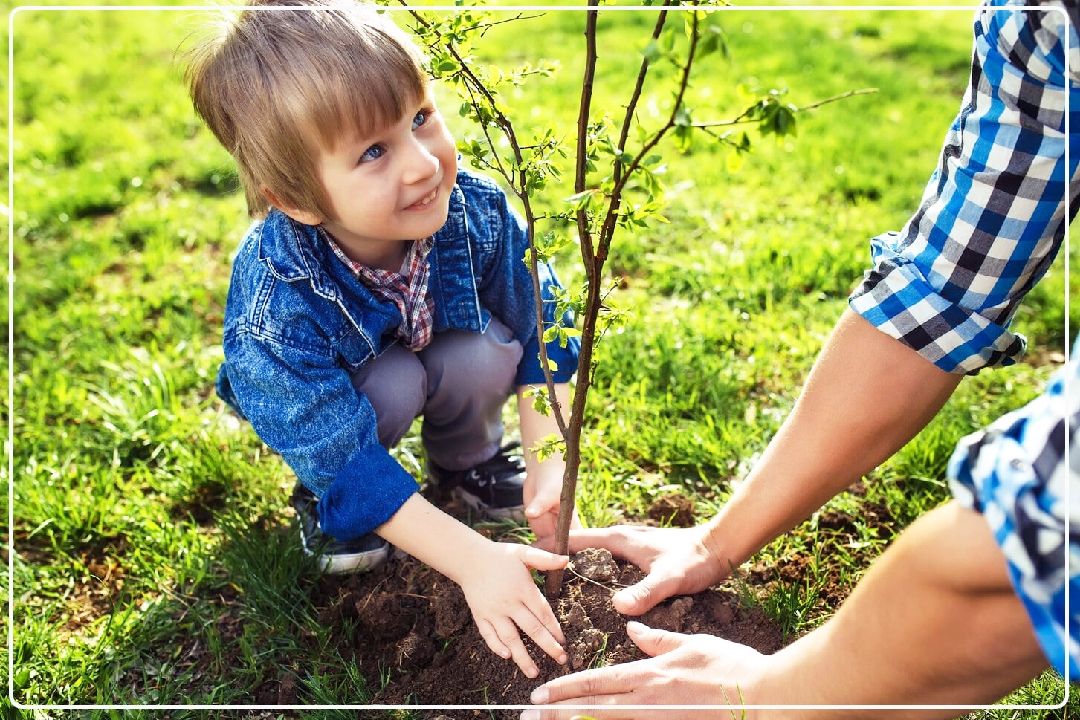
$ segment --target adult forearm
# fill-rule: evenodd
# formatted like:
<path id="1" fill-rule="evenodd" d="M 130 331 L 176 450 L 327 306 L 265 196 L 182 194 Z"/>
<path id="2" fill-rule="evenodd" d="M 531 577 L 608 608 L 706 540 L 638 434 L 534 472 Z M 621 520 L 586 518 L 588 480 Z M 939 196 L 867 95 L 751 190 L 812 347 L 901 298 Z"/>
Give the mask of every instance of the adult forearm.
<path id="1" fill-rule="evenodd" d="M 954 502 L 931 512 L 913 524 L 875 564 L 831 621 L 778 653 L 753 701 L 808 704 L 982 704 L 993 702 L 1036 675 L 1047 666 L 1022 603 L 1011 590 L 1004 559 L 984 518 Z M 804 720 L 819 717 L 880 717 L 880 711 L 849 711 L 842 714 L 832 711 L 789 711 L 786 715 Z M 946 718 L 961 714 L 958 710 L 910 710 L 903 717 Z"/>
<path id="2" fill-rule="evenodd" d="M 851 484 L 899 449 L 930 421 L 951 394 L 962 376 L 945 373 L 904 345 L 874 328 L 861 317 L 847 310 L 837 324 L 815 364 L 794 407 L 761 458 L 716 518 L 710 522 L 709 544 L 712 554 L 735 567 L 778 535 L 794 527 L 834 495 Z"/>

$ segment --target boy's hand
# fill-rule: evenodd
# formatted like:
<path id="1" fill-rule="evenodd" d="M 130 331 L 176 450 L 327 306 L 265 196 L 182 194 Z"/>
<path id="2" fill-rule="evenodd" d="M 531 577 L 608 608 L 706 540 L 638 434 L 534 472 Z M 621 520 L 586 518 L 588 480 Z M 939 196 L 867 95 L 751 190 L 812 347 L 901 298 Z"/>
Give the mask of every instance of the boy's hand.
<path id="1" fill-rule="evenodd" d="M 562 476 L 549 474 L 536 483 L 530 482 L 532 476 L 527 477 L 525 484 L 524 497 L 526 505 L 525 514 L 529 526 L 537 538 L 537 544 L 545 547 L 554 545 L 553 541 L 556 529 L 559 512 Z M 575 509 L 571 521 L 571 529 L 581 529 L 582 525 Z"/>
<path id="2" fill-rule="evenodd" d="M 478 630 L 490 649 L 501 657 L 513 660 L 527 677 L 534 678 L 540 673 L 521 640 L 519 629 L 524 632 L 543 650 L 562 665 L 568 658 L 561 645 L 566 641 L 553 612 L 532 578 L 530 568 L 545 571 L 566 567 L 568 557 L 554 555 L 534 547 L 488 541 L 480 557 L 471 558 L 455 579 L 463 590 Z"/>
<path id="3" fill-rule="evenodd" d="M 558 427 L 554 418 L 540 413 L 533 406 L 530 387 L 524 386 L 518 389 L 522 444 L 525 454 L 527 473 L 523 490 L 526 518 L 531 529 L 537 537 L 537 545 L 554 547 L 553 541 L 557 524 L 560 496 L 565 464 L 560 452 L 555 452 L 543 462 L 539 461 L 534 449 L 543 438 L 558 434 Z M 555 392 L 561 407 L 569 408 L 569 389 L 567 384 L 561 383 L 555 386 Z M 571 528 L 576 530 L 582 526 L 575 512 L 572 517 Z"/>

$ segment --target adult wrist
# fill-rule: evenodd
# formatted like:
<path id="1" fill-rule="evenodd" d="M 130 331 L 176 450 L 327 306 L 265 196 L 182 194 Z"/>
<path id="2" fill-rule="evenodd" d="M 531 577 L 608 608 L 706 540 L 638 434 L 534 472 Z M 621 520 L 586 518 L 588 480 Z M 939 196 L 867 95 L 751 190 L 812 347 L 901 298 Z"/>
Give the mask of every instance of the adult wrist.
<path id="1" fill-rule="evenodd" d="M 701 543 L 707 552 L 710 564 L 714 567 L 720 577 L 727 577 L 747 559 L 739 555 L 736 549 L 732 548 L 725 535 L 719 518 L 714 518 L 702 526 L 702 532 Z"/>

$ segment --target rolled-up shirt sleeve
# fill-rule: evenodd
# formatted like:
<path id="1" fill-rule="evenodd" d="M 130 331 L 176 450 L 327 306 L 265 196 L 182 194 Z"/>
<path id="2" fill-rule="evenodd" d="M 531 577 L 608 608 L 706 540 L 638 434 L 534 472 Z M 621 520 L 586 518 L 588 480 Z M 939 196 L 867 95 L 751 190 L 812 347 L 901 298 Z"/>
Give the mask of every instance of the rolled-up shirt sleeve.
<path id="1" fill-rule="evenodd" d="M 1080 426 L 1080 343 L 1074 346 L 1072 361 L 1052 378 L 1044 393 L 1024 407 L 1002 417 L 985 429 L 960 441 L 948 465 L 949 485 L 956 500 L 984 516 L 1004 556 L 1013 588 L 1027 610 L 1034 632 L 1050 664 L 1060 673 L 1076 681 L 1080 675 L 1080 642 L 1075 629 L 1080 621 L 1080 604 L 1074 601 L 1080 594 L 1080 505 L 1075 500 L 1080 494 L 1080 443 L 1076 437 Z M 1067 613 L 1066 596 L 1070 593 L 1074 600 Z"/>
<path id="2" fill-rule="evenodd" d="M 1020 302 L 1051 264 L 1062 244 L 1069 214 L 1075 215 L 1080 188 L 1076 162 L 1080 153 L 1080 92 L 1076 68 L 1065 66 L 1065 39 L 1068 34 L 1070 61 L 1077 56 L 1077 28 L 1060 12 L 1016 10 L 1001 2 L 982 6 L 975 20 L 975 45 L 970 82 L 961 110 L 949 130 L 937 167 L 926 188 L 919 208 L 901 231 L 883 234 L 871 240 L 872 266 L 849 299 L 849 307 L 879 329 L 907 345 L 946 372 L 973 373 L 988 366 L 1013 364 L 1025 352 L 1026 340 L 1008 327 Z M 1066 113 L 1072 127 L 1066 133 Z M 1072 199 L 1067 213 L 1066 192 Z"/>

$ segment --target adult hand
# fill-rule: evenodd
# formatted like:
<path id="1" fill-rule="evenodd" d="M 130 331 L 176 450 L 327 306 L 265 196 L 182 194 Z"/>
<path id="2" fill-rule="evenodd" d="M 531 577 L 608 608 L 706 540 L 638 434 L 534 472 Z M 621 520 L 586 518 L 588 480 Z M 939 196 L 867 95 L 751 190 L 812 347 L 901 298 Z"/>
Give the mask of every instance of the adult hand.
<path id="1" fill-rule="evenodd" d="M 757 685 L 764 676 L 770 659 L 749 647 L 707 635 L 686 635 L 650 628 L 640 623 L 630 622 L 627 626 L 628 636 L 650 658 L 625 664 L 584 671 L 558 678 L 538 687 L 531 695 L 532 702 L 541 705 L 680 705 L 692 700 L 695 704 L 738 705 L 751 702 Z M 607 720 L 653 718 L 732 718 L 733 710 L 674 711 L 649 711 L 618 709 L 595 711 L 568 710 L 555 708 L 524 710 L 520 720 L 565 720 L 588 716 Z"/>
<path id="2" fill-rule="evenodd" d="M 526 649 L 519 634 L 519 629 L 524 632 L 545 652 L 561 664 L 566 662 L 567 656 L 562 646 L 565 639 L 554 613 L 533 580 L 530 569 L 547 571 L 565 567 L 568 557 L 550 554 L 537 548 L 516 544 L 487 541 L 478 555 L 470 559 L 452 577 L 461 587 L 478 629 L 488 647 L 500 657 L 513 660 L 527 677 L 533 678 L 538 675 L 538 669 Z"/>
<path id="3" fill-rule="evenodd" d="M 669 597 L 700 592 L 718 583 L 730 573 L 731 567 L 712 553 L 706 543 L 706 530 L 704 526 L 689 528 L 654 528 L 623 525 L 606 528 L 577 530 L 571 532 L 569 549 L 571 553 L 592 547 L 608 549 L 613 555 L 632 562 L 648 574 L 642 581 L 616 592 L 612 599 L 614 608 L 621 613 L 632 616 L 641 615 Z M 551 549 L 552 544 L 538 543 L 541 548 Z"/>

